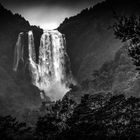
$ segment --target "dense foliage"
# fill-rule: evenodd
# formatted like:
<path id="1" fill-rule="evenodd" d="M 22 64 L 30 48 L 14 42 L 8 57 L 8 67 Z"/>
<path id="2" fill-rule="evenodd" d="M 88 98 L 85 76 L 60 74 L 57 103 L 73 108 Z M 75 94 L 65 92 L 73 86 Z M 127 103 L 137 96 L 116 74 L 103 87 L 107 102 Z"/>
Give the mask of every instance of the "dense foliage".
<path id="1" fill-rule="evenodd" d="M 87 94 L 82 97 L 80 104 L 76 104 L 71 98 L 66 97 L 61 101 L 55 103 L 49 104 L 43 104 L 40 111 L 43 109 L 46 110 L 46 113 L 38 118 L 37 123 L 31 127 L 27 127 L 25 123 L 19 123 L 13 118 L 9 116 L 4 117 L 0 117 L 0 139 L 8 139 L 12 140 L 23 139 L 44 140 L 64 140 L 77 139 L 81 140 L 100 139 L 140 139 L 140 98 L 131 97 L 126 99 L 125 96 L 121 94 L 121 95 L 112 96 L 109 92 L 108 94 L 101 94 L 89 95 Z"/>
<path id="2" fill-rule="evenodd" d="M 139 69 L 140 63 L 140 17 L 136 16 L 132 16 L 128 17 L 125 16 L 121 17 L 117 17 L 117 21 L 113 26 L 114 33 L 117 39 L 118 38 L 123 41 L 121 42 L 126 42 L 130 43 L 128 45 L 129 55 L 133 58 L 131 59 L 135 62 L 134 63 L 137 67 L 137 69 Z"/>

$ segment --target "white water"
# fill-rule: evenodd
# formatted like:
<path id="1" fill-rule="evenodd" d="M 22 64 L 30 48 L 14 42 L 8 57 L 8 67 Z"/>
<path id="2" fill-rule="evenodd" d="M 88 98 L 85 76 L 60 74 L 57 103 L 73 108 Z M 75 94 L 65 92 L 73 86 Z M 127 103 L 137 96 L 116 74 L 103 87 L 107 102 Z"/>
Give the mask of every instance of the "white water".
<path id="1" fill-rule="evenodd" d="M 69 60 L 68 56 L 66 52 L 65 43 L 65 37 L 59 32 L 55 30 L 51 31 L 44 31 L 40 41 L 38 63 L 36 63 L 36 57 L 34 41 L 34 37 L 32 31 L 28 31 L 28 40 L 29 60 L 29 68 L 31 73 L 32 81 L 33 84 L 40 89 L 41 98 L 44 99 L 48 97 L 52 100 L 50 101 L 55 101 L 61 99 L 66 93 L 69 89 L 67 85 L 73 82 L 72 80 L 72 76 L 71 71 L 69 65 Z M 21 35 L 19 35 L 16 47 L 15 49 L 17 53 L 20 48 L 21 51 Z M 19 54 L 17 58 L 15 56 L 16 62 L 14 66 L 14 70 L 17 70 L 19 59 L 22 59 L 22 54 L 20 57 Z"/>
<path id="2" fill-rule="evenodd" d="M 20 60 L 24 61 L 23 56 L 24 50 L 24 46 L 22 42 L 23 33 L 20 33 L 18 36 L 18 38 L 15 46 L 14 55 L 14 59 L 13 70 L 16 71 L 17 71 L 19 63 Z"/>
<path id="3" fill-rule="evenodd" d="M 61 99 L 69 89 L 67 87 L 68 82 L 72 80 L 73 79 L 66 79 L 68 78 L 72 78 L 70 74 L 70 77 L 67 77 L 66 70 L 66 61 L 68 58 L 66 51 L 65 44 L 65 39 L 61 33 L 57 31 L 44 31 L 44 32 L 41 38 L 39 50 L 39 63 L 37 64 L 35 60 L 36 59 L 35 56 L 34 41 L 33 34 L 30 30 L 28 34 L 29 42 L 29 56 L 30 68 L 32 75 L 33 84 L 38 87 L 41 91 L 45 91 L 43 92 L 41 92 L 41 97 L 45 99 L 45 95 L 49 97 L 52 101 L 55 101 Z"/>

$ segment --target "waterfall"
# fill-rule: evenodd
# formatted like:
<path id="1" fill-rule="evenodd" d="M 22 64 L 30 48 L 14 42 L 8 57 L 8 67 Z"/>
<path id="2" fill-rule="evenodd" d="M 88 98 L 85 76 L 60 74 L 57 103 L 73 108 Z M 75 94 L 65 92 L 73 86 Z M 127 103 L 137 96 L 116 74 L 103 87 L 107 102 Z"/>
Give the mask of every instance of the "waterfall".
<path id="1" fill-rule="evenodd" d="M 69 72 L 70 75 L 68 76 L 67 77 L 66 68 L 68 64 L 69 66 L 68 62 L 66 65 L 66 60 L 68 60 L 68 56 L 66 52 L 65 43 L 65 39 L 63 35 L 59 32 L 55 30 L 56 31 L 44 31 L 40 41 L 39 54 L 39 58 L 38 65 L 36 62 L 34 44 L 34 40 L 32 31 L 29 31 L 28 35 L 29 45 L 29 54 L 30 70 L 32 74 L 32 80 L 33 84 L 39 88 L 39 89 L 44 92 L 41 92 L 41 97 L 45 98 L 45 94 L 47 96 L 53 101 L 60 99 L 62 99 L 62 98 L 69 89 L 67 88 L 67 84 L 68 84 L 71 79 L 72 81 L 71 72 Z"/>
<path id="2" fill-rule="evenodd" d="M 15 47 L 14 54 L 14 59 L 13 70 L 16 71 L 17 71 L 17 70 L 19 63 L 20 60 L 24 61 L 23 57 L 24 53 L 24 46 L 22 42 L 23 42 L 23 32 L 19 34 L 18 37 Z"/>
<path id="3" fill-rule="evenodd" d="M 48 97 L 52 100 L 50 101 L 55 101 L 61 99 L 69 89 L 68 85 L 73 82 L 72 74 L 70 68 L 70 63 L 69 58 L 66 51 L 66 44 L 65 37 L 61 33 L 56 30 L 51 30 L 53 31 L 44 31 L 44 32 L 41 37 L 40 42 L 39 51 L 38 62 L 36 59 L 36 53 L 35 49 L 33 32 L 31 31 L 28 32 L 28 53 L 29 59 L 28 57 L 29 63 L 29 69 L 31 73 L 32 83 L 34 85 L 40 89 L 40 94 L 42 99 L 44 99 Z M 18 40 L 15 48 L 16 52 L 16 54 L 21 54 L 22 46 L 21 38 L 21 34 L 19 34 Z M 17 62 L 18 60 L 23 58 L 23 55 L 18 55 L 18 59 L 16 56 L 16 65 L 14 67 L 16 71 L 17 69 L 18 64 Z"/>

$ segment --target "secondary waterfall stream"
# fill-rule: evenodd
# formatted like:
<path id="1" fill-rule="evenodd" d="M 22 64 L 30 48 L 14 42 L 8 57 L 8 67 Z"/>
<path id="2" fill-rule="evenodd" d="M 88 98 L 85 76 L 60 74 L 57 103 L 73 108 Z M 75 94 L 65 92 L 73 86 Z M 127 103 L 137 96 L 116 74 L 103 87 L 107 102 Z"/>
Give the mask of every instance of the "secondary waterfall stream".
<path id="1" fill-rule="evenodd" d="M 29 56 L 28 60 L 29 64 L 29 68 L 31 75 L 33 84 L 40 89 L 41 98 L 43 99 L 48 96 L 51 100 L 51 101 L 55 101 L 61 99 L 69 89 L 68 85 L 73 82 L 72 74 L 70 68 L 70 63 L 69 58 L 66 51 L 66 44 L 65 37 L 61 33 L 56 30 L 51 30 L 53 31 L 44 31 L 44 32 L 41 37 L 40 41 L 38 61 L 37 63 L 36 58 L 36 53 L 35 49 L 33 32 L 31 31 L 28 32 L 28 50 Z M 18 64 L 20 59 L 24 58 L 22 57 L 24 52 L 22 48 L 24 48 L 21 46 L 24 46 L 21 41 L 22 40 L 22 36 L 20 36 L 24 33 L 20 33 L 17 41 L 15 49 L 14 68 L 15 72 L 17 70 Z"/>

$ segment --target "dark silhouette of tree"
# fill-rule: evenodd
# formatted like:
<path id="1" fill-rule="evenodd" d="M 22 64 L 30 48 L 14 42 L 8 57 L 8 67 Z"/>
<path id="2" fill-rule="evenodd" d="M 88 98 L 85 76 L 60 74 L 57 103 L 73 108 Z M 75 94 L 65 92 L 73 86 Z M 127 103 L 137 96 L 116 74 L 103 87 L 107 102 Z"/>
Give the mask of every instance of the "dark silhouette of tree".
<path id="1" fill-rule="evenodd" d="M 140 136 L 140 100 L 139 98 L 131 97 L 127 99 L 126 103 L 127 107 L 125 112 L 127 124 L 126 127 L 127 132 L 126 130 L 127 133 L 125 133 L 126 136 L 132 139 L 137 138 Z"/>
<path id="2" fill-rule="evenodd" d="M 140 63 L 140 17 L 136 16 L 129 16 L 131 17 L 121 16 L 123 17 L 118 17 L 116 18 L 117 20 L 113 26 L 113 30 L 116 37 L 117 38 L 121 40 L 123 42 L 127 42 L 129 43 L 128 50 L 129 54 L 134 62 L 134 63 L 137 67 L 137 69 L 139 69 Z"/>
<path id="3" fill-rule="evenodd" d="M 131 97 L 127 99 L 124 95 L 120 95 L 112 96 L 112 97 L 108 95 L 96 94 L 98 95 L 86 95 L 82 97 L 81 102 L 74 110 L 73 115 L 67 121 L 68 127 L 64 130 L 61 133 L 61 138 L 68 139 L 81 139 L 79 140 L 92 139 L 139 139 L 140 137 L 140 133 L 139 129 L 140 129 L 139 109 L 140 99 L 138 98 Z"/>
<path id="4" fill-rule="evenodd" d="M 103 105 L 101 105 L 101 104 L 102 101 L 98 101 L 103 99 L 101 99 L 101 95 L 100 98 L 97 94 L 96 96 L 94 95 L 93 97 L 87 94 L 81 98 L 81 102 L 74 110 L 73 114 L 71 118 L 69 118 L 67 122 L 69 127 L 68 128 L 65 133 L 67 139 L 86 139 L 91 139 L 96 137 L 100 138 L 104 136 L 104 130 L 103 125 L 95 120 L 95 117 L 93 111 L 94 113 L 96 109 L 101 107 L 101 109 Z M 96 103 L 95 104 L 95 100 L 98 100 Z M 97 96 L 99 97 L 96 97 Z M 96 104 L 98 105 L 95 105 Z"/>
<path id="5" fill-rule="evenodd" d="M 37 139 L 45 140 L 54 139 L 56 135 L 59 131 L 59 127 L 57 126 L 60 121 L 60 120 L 55 117 L 57 116 L 55 116 L 51 114 L 52 115 L 49 115 L 42 117 L 39 118 L 36 125 L 35 134 L 37 137 Z"/>
<path id="6" fill-rule="evenodd" d="M 56 139 L 61 136 L 61 134 L 67 127 L 66 121 L 72 116 L 74 109 L 76 105 L 76 104 L 72 99 L 67 96 L 65 96 L 62 101 L 56 101 L 58 102 L 45 106 L 44 104 L 44 109 L 43 109 L 46 113 L 46 115 L 39 118 L 36 125 L 35 132 L 36 138 L 39 139 Z M 47 111 L 44 110 L 46 109 Z"/>
<path id="7" fill-rule="evenodd" d="M 3 140 L 17 140 L 21 139 L 21 140 L 23 139 L 24 140 L 28 138 L 31 138 L 31 128 L 27 127 L 26 124 L 27 123 L 21 123 L 19 122 L 14 118 L 10 116 L 8 116 L 4 117 L 0 116 L 0 139 Z"/>
<path id="8" fill-rule="evenodd" d="M 123 94 L 111 96 L 110 93 L 106 94 L 101 92 L 97 94 L 92 95 L 86 94 L 81 98 L 81 102 L 77 105 L 70 97 L 66 96 L 64 98 L 62 101 L 58 101 L 49 105 L 44 103 L 44 110 L 46 106 L 47 111 L 45 111 L 46 115 L 44 116 L 40 116 L 36 124 L 33 129 L 26 127 L 26 123 L 20 123 L 14 118 L 10 116 L 0 117 L 0 139 L 5 140 L 5 139 L 12 140 L 29 140 L 27 139 L 36 140 L 69 140 L 73 139 L 82 140 L 92 140 L 90 139 L 99 140 L 108 140 L 114 139 L 118 140 L 125 139 L 127 140 L 140 139 L 140 98 L 131 97 L 127 98 Z"/>

